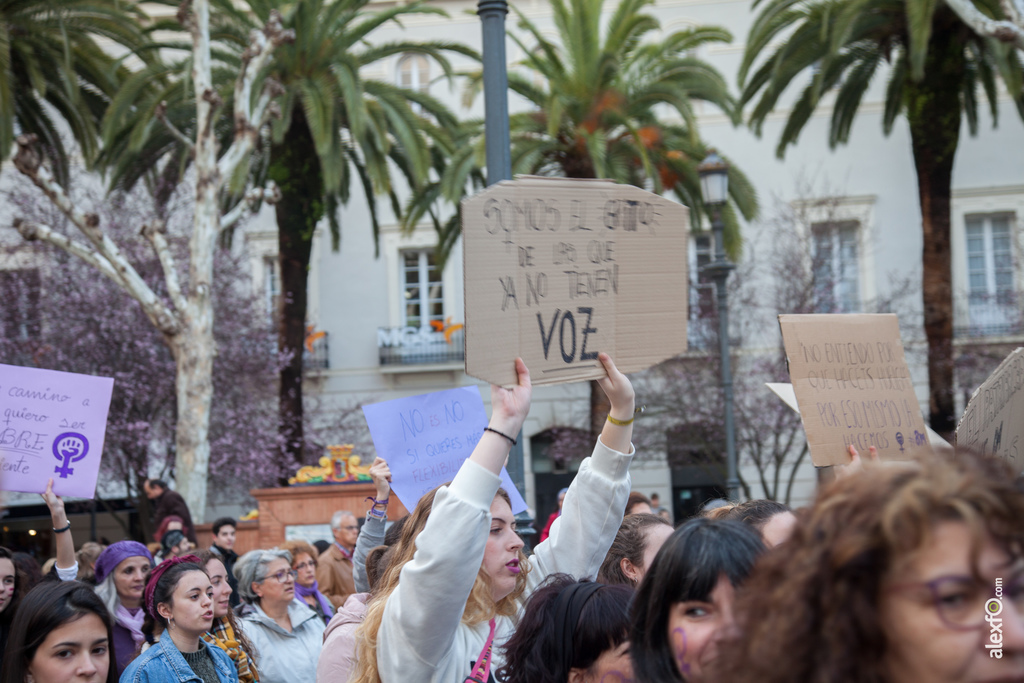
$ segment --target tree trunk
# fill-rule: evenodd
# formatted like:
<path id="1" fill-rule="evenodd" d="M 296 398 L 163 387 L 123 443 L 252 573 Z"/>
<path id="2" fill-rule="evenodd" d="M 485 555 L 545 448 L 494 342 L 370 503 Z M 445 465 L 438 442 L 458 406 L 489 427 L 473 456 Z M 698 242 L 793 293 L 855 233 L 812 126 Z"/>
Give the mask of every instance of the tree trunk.
<path id="1" fill-rule="evenodd" d="M 304 464 L 303 396 L 303 355 L 306 332 L 308 274 L 314 233 L 318 222 L 324 215 L 322 175 L 311 133 L 300 108 L 296 107 L 291 125 L 282 142 L 272 148 L 269 175 L 279 186 L 282 197 L 275 207 L 279 239 L 279 259 L 281 275 L 281 298 L 278 323 L 279 350 L 290 358 L 280 371 L 279 402 L 279 432 L 282 438 L 284 466 L 295 462 Z"/>
<path id="2" fill-rule="evenodd" d="M 192 325 L 177 339 L 172 342 L 176 363 L 177 419 L 175 437 L 175 478 L 178 493 L 185 499 L 194 522 L 198 524 L 204 522 L 207 496 L 207 478 L 210 455 L 209 433 L 213 386 L 211 381 L 214 352 L 214 342 L 212 332 L 212 306 L 209 311 L 200 317 L 207 322 Z"/>
<path id="3" fill-rule="evenodd" d="M 961 127 L 961 107 L 959 86 L 962 82 L 965 68 L 964 48 L 954 17 L 948 9 L 940 7 L 935 16 L 935 28 L 926 59 L 924 78 L 919 82 L 908 79 L 906 86 L 906 104 L 919 190 L 919 198 L 922 216 L 923 266 L 922 292 L 924 323 L 928 346 L 929 392 L 929 419 L 931 427 L 946 439 L 950 438 L 955 428 L 954 408 L 953 310 L 950 225 L 952 171 Z"/>

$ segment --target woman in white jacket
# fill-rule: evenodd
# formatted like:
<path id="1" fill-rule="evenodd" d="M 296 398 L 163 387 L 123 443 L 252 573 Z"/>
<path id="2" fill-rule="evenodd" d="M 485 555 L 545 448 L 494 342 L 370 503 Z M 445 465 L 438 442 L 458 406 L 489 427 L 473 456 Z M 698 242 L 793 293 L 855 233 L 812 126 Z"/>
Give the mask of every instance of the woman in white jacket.
<path id="1" fill-rule="evenodd" d="M 357 669 L 352 680 L 358 683 L 405 683 L 410 682 L 462 683 L 466 680 L 493 681 L 492 672 L 500 666 L 499 647 L 511 634 L 523 599 L 552 573 L 564 573 L 580 578 L 595 576 L 619 527 L 630 488 L 628 469 L 632 456 L 631 436 L 635 397 L 631 385 L 606 354 L 599 355 L 608 375 L 598 381 L 610 399 L 611 411 L 592 456 L 584 461 L 566 495 L 562 514 L 530 560 L 524 556 L 507 494 L 499 489 L 501 468 L 528 412 L 532 391 L 529 373 L 521 358 L 516 360 L 519 385 L 508 390 L 492 386 L 492 416 L 472 454 L 449 485 L 439 487 L 421 498 L 399 541 L 359 633 Z"/>
<path id="2" fill-rule="evenodd" d="M 305 602 L 295 599 L 295 571 L 291 569 L 291 556 L 286 550 L 276 549 L 249 551 L 236 562 L 234 569 L 243 603 L 239 610 L 242 631 L 251 644 L 256 657 L 256 665 L 261 683 L 290 683 L 294 681 L 315 681 L 317 663 L 321 649 L 325 623 Z"/>

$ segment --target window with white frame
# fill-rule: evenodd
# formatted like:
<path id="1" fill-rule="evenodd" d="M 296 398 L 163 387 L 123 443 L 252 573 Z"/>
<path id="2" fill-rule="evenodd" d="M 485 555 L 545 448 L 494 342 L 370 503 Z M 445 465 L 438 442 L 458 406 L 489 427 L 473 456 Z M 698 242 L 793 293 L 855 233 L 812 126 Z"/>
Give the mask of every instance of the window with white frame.
<path id="1" fill-rule="evenodd" d="M 276 323 L 277 314 L 281 293 L 279 271 L 277 258 L 272 256 L 266 256 L 263 260 L 263 284 L 265 305 L 268 317 L 272 323 Z"/>
<path id="2" fill-rule="evenodd" d="M 702 268 L 710 264 L 713 258 L 713 238 L 710 232 L 706 231 L 704 233 L 692 235 L 689 256 L 690 282 L 688 338 L 690 349 L 704 349 L 711 343 L 714 326 L 714 286 L 709 277 L 701 272 Z"/>
<path id="3" fill-rule="evenodd" d="M 858 221 L 837 221 L 811 225 L 813 244 L 813 274 L 815 311 L 823 313 L 845 313 L 858 312 L 861 308 L 860 285 L 860 256 L 859 239 L 860 227 Z"/>
<path id="4" fill-rule="evenodd" d="M 430 69 L 429 62 L 425 56 L 416 54 L 406 54 L 399 60 L 397 72 L 397 83 L 400 87 L 419 92 L 425 93 L 429 91 L 430 77 Z M 418 114 L 422 113 L 422 107 L 417 104 L 411 104 L 413 110 Z"/>
<path id="5" fill-rule="evenodd" d="M 402 310 L 402 325 L 406 327 L 421 328 L 430 328 L 433 322 L 444 325 L 444 310 L 442 274 L 436 265 L 436 257 L 433 249 L 421 249 L 401 251 L 403 294 L 404 298 Z"/>
<path id="6" fill-rule="evenodd" d="M 1012 214 L 968 215 L 965 222 L 968 298 L 968 308 L 971 331 L 977 334 L 997 334 L 1011 331 L 1016 319 Z"/>

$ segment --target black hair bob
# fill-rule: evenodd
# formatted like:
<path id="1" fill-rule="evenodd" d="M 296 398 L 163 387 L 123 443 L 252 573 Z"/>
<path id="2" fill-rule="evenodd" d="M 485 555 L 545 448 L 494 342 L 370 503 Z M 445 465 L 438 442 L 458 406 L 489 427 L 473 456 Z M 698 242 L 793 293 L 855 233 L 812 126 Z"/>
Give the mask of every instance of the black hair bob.
<path id="1" fill-rule="evenodd" d="M 504 646 L 505 664 L 497 672 L 497 680 L 507 683 L 566 683 L 571 669 L 589 669 L 605 651 L 613 650 L 629 638 L 629 607 L 633 592 L 629 586 L 599 584 L 586 580 L 578 581 L 567 574 L 552 574 L 530 597 L 515 632 Z M 564 646 L 571 639 L 571 647 Z"/>
<path id="2" fill-rule="evenodd" d="M 102 601 L 91 587 L 77 581 L 65 582 L 43 582 L 27 593 L 22 599 L 13 623 L 3 660 L 3 667 L 0 683 L 25 683 L 30 665 L 37 651 L 53 630 L 90 614 L 98 616 L 105 626 L 109 661 L 105 683 L 117 683 L 118 677 L 113 641 L 111 616 Z"/>
<path id="3" fill-rule="evenodd" d="M 637 683 L 683 683 L 668 636 L 668 622 L 672 607 L 680 601 L 707 601 L 722 575 L 727 577 L 733 586 L 739 586 L 751 572 L 756 561 L 765 550 L 762 540 L 756 531 L 740 522 L 702 518 L 695 518 L 680 526 L 659 550 L 638 589 L 632 606 L 630 644 L 634 678 Z"/>

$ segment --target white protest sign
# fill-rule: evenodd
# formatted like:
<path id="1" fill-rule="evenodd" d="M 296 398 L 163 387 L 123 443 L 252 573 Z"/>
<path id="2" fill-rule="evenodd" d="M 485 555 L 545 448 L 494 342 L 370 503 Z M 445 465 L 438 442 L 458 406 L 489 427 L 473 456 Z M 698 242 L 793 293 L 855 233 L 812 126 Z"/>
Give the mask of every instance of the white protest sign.
<path id="1" fill-rule="evenodd" d="M 601 378 L 606 374 L 596 355 L 607 351 L 622 372 L 640 371 L 687 350 L 687 276 L 689 211 L 678 203 L 631 186 L 605 181 L 527 177 L 495 184 L 462 203 L 464 253 L 466 373 L 503 387 L 517 383 L 513 359 L 521 356 L 529 367 L 534 385 Z"/>
<path id="2" fill-rule="evenodd" d="M 392 475 L 391 488 L 408 510 L 413 511 L 420 497 L 435 487 L 453 479 L 465 460 L 469 457 L 488 423 L 487 414 L 477 385 L 396 399 L 362 407 L 378 455 L 387 461 Z M 513 514 L 528 508 L 503 467 L 501 474 L 502 486 L 511 497 Z"/>
<path id="3" fill-rule="evenodd" d="M 956 441 L 957 445 L 1000 456 L 1008 460 L 1018 473 L 1024 470 L 1024 394 L 1020 391 L 1024 384 L 1024 348 L 1018 348 L 1012 352 L 973 394 L 956 429 Z"/>
<path id="4" fill-rule="evenodd" d="M 113 379 L 100 377 L 0 364 L 0 490 L 44 493 L 49 477 L 54 479 L 54 492 L 62 496 L 93 498 L 103 450 L 106 424 L 113 386 Z"/>
<path id="5" fill-rule="evenodd" d="M 896 315 L 855 315 L 820 314 L 816 315 L 780 315 L 779 319 L 791 378 L 813 463 L 818 467 L 849 463 L 847 448 L 852 443 L 862 455 L 875 445 L 881 460 L 908 460 L 920 449 L 928 448 L 928 435 L 909 374 Z"/>

